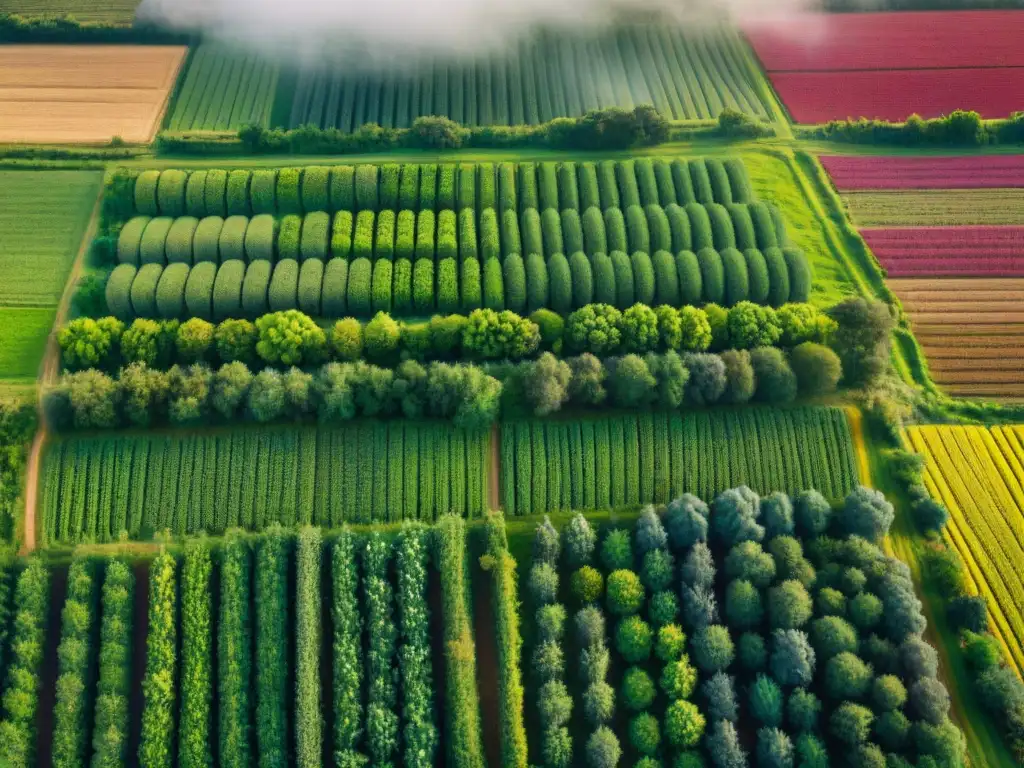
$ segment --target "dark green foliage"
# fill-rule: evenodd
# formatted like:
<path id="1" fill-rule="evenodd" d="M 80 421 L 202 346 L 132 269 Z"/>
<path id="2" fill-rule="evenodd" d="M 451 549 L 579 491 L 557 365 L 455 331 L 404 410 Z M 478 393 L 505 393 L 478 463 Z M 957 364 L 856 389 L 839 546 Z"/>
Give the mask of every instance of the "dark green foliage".
<path id="1" fill-rule="evenodd" d="M 701 274 L 702 297 L 704 301 L 721 305 L 725 300 L 725 271 L 721 255 L 716 251 L 710 248 L 704 248 L 696 254 Z"/>
<path id="2" fill-rule="evenodd" d="M 714 247 L 719 250 L 736 247 L 736 238 L 731 218 L 728 211 L 723 205 L 717 203 L 706 206 Z"/>
<path id="3" fill-rule="evenodd" d="M 790 292 L 787 301 L 796 302 L 806 302 L 810 295 L 812 276 L 806 255 L 799 249 L 787 247 L 781 250 L 788 269 Z"/>
<path id="4" fill-rule="evenodd" d="M 531 253 L 526 257 L 525 264 L 526 296 L 526 307 L 529 312 L 548 306 L 549 298 L 549 289 L 548 268 L 542 256 L 536 253 Z"/>
<path id="5" fill-rule="evenodd" d="M 276 192 L 277 206 L 278 213 L 283 215 L 294 214 L 299 214 L 303 212 L 300 193 L 300 187 L 302 171 L 297 168 L 284 168 L 278 172 Z M 208 190 L 210 180 L 215 172 L 211 171 L 208 180 Z M 207 204 L 208 212 L 212 212 L 208 200 Z"/>
<path id="6" fill-rule="evenodd" d="M 505 307 L 514 312 L 521 313 L 525 311 L 527 306 L 527 277 L 522 258 L 517 254 L 506 256 L 503 267 L 505 298 Z"/>
<path id="7" fill-rule="evenodd" d="M 654 304 L 656 287 L 654 269 L 647 251 L 637 251 L 630 257 L 634 283 L 634 293 L 633 298 L 636 302 L 648 305 Z"/>
<path id="8" fill-rule="evenodd" d="M 726 206 L 731 218 L 736 241 L 736 247 L 741 250 L 756 248 L 758 243 L 749 207 L 738 203 L 734 203 Z"/>
<path id="9" fill-rule="evenodd" d="M 615 307 L 626 308 L 635 303 L 635 288 L 632 261 L 623 251 L 613 251 L 610 256 L 615 277 L 616 296 Z"/>
<path id="10" fill-rule="evenodd" d="M 268 291 L 273 267 L 270 262 L 262 261 L 258 261 L 248 264 L 242 286 L 241 300 L 243 312 L 247 317 L 254 318 L 266 313 L 268 309 Z"/>
<path id="11" fill-rule="evenodd" d="M 684 209 L 688 217 L 690 225 L 690 232 L 693 250 L 698 251 L 705 248 L 715 248 L 715 242 L 711 221 L 707 207 L 694 203 L 688 203 Z"/>
<path id="12" fill-rule="evenodd" d="M 599 253 L 608 253 L 608 242 L 605 227 L 605 219 L 598 207 L 589 207 L 584 210 L 581 221 L 585 253 L 592 255 Z"/>
<path id="13" fill-rule="evenodd" d="M 626 224 L 621 209 L 614 207 L 604 209 L 604 221 L 606 240 L 607 240 L 608 252 L 623 251 L 627 251 L 628 247 Z"/>
<path id="14" fill-rule="evenodd" d="M 750 293 L 749 277 L 745 259 L 742 253 L 733 247 L 728 247 L 720 251 L 720 255 L 723 267 L 725 288 L 724 305 L 729 307 L 748 300 Z"/>
<path id="15" fill-rule="evenodd" d="M 156 288 L 155 301 L 156 316 L 167 319 L 177 319 L 182 315 L 184 308 L 184 295 L 186 282 L 190 271 L 186 264 L 178 263 L 173 263 L 163 270 Z"/>
<path id="16" fill-rule="evenodd" d="M 625 224 L 627 237 L 628 251 L 633 252 L 641 251 L 649 254 L 651 247 L 651 238 L 647 218 L 643 209 L 635 205 L 625 208 Z"/>

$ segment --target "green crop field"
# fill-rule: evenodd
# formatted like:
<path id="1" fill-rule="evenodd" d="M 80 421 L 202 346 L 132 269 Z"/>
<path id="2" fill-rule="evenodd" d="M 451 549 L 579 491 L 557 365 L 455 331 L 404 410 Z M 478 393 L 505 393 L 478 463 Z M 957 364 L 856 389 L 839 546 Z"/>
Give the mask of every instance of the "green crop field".
<path id="1" fill-rule="evenodd" d="M 1024 225 L 1024 189 L 954 189 L 950 190 L 916 190 L 849 192 L 842 195 L 855 225 L 863 227 L 1002 225 Z"/>
<path id="2" fill-rule="evenodd" d="M 344 522 L 398 522 L 404 520 L 431 520 L 448 511 L 478 517 L 486 507 L 484 476 L 489 450 L 488 433 L 468 432 L 444 426 L 399 421 L 390 423 L 378 422 L 336 428 L 294 427 L 241 429 L 219 432 L 77 437 L 56 442 L 50 447 L 45 466 L 44 506 L 45 536 L 51 541 L 112 540 L 123 530 L 133 537 L 168 529 L 178 534 L 223 531 L 233 526 L 259 530 L 274 521 L 289 525 L 306 522 L 333 528 Z"/>
<path id="3" fill-rule="evenodd" d="M 250 123 L 264 124 L 268 121 L 278 77 L 278 65 L 255 54 L 239 52 L 221 45 L 208 43 L 199 46 L 190 64 L 185 80 L 174 104 L 168 126 L 171 131 L 204 130 L 236 130 Z"/>
<path id="4" fill-rule="evenodd" d="M 277 97 L 291 102 L 287 128 L 310 124 L 350 131 L 371 122 L 387 127 L 407 127 L 420 115 L 446 116 L 467 126 L 539 124 L 560 117 L 577 117 L 590 110 L 651 104 L 670 120 L 714 120 L 725 107 L 763 118 L 769 116 L 743 42 L 729 28 L 712 26 L 702 30 L 677 28 L 669 24 L 632 26 L 596 34 L 547 34 L 525 44 L 508 56 L 495 56 L 474 65 L 436 60 L 418 68 L 417 74 L 358 74 L 343 65 L 300 73 L 294 92 L 280 92 Z"/>
<path id="5" fill-rule="evenodd" d="M 0 171 L 0 306 L 51 306 L 57 303 L 63 291 L 69 268 L 79 248 L 102 181 L 102 173 L 90 171 Z"/>
<path id="6" fill-rule="evenodd" d="M 130 24 L 140 0 L 0 0 L 0 13 L 8 13 L 26 16 L 57 15 L 69 15 L 81 21 L 123 24 Z"/>
<path id="7" fill-rule="evenodd" d="M 0 381 L 7 383 L 28 383 L 34 381 L 38 373 L 42 351 L 54 322 L 55 310 L 51 308 L 38 308 L 20 307 L 14 308 L 0 307 L 0 331 L 4 340 L 0 347 Z"/>
<path id="8" fill-rule="evenodd" d="M 717 493 L 744 483 L 760 493 L 813 487 L 829 498 L 840 499 L 859 482 L 847 419 L 841 410 L 808 408 L 788 410 L 752 408 L 682 414 L 655 413 L 584 420 L 504 423 L 502 430 L 502 501 L 508 513 L 519 515 L 551 510 L 615 508 L 644 503 L 664 503 L 687 492 L 709 500 Z"/>

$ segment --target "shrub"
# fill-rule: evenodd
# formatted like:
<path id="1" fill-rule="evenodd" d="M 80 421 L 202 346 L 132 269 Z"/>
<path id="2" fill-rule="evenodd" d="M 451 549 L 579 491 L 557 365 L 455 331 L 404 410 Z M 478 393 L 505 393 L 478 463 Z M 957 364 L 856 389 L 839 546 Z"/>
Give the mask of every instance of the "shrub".
<path id="1" fill-rule="evenodd" d="M 256 170 L 252 172 L 249 188 L 249 198 L 253 215 L 275 214 L 276 209 L 276 198 L 275 189 L 277 178 L 277 171 L 272 169 Z M 316 210 L 326 210 L 326 208 L 317 208 Z"/>
<path id="2" fill-rule="evenodd" d="M 702 671 L 709 674 L 726 669 L 733 660 L 735 652 L 735 647 L 727 629 L 720 625 L 712 625 L 699 629 L 694 635 L 691 645 L 694 661 Z"/>
<path id="3" fill-rule="evenodd" d="M 557 599 L 558 581 L 558 574 L 554 567 L 544 562 L 539 562 L 532 566 L 529 577 L 528 589 L 533 599 L 537 604 L 542 605 L 554 603 Z"/>
<path id="4" fill-rule="evenodd" d="M 799 389 L 802 394 L 813 396 L 835 392 L 842 375 L 841 363 L 838 355 L 826 346 L 810 342 L 803 342 L 793 349 L 790 359 L 790 363 L 797 380 Z"/>
<path id="5" fill-rule="evenodd" d="M 550 680 L 540 687 L 538 694 L 538 707 L 543 722 L 550 726 L 559 727 L 566 724 L 570 719 L 572 707 L 572 699 L 562 681 L 558 680 Z"/>
<path id="6" fill-rule="evenodd" d="M 768 616 L 770 625 L 774 628 L 781 629 L 793 629 L 801 627 L 809 621 L 813 612 L 813 608 L 811 598 L 806 589 L 800 582 L 790 579 L 769 589 L 768 604 Z"/>
<path id="7" fill-rule="evenodd" d="M 473 311 L 469 316 L 463 338 L 463 348 L 469 356 L 481 359 L 520 358 L 531 354 L 537 349 L 540 339 L 539 329 L 534 323 L 509 311 L 497 312 L 486 309 Z"/>
<path id="8" fill-rule="evenodd" d="M 299 265 L 294 259 L 285 259 L 280 261 L 275 265 L 268 289 L 268 306 L 272 312 L 294 309 L 297 307 L 297 296 L 299 272 Z"/>
<path id="9" fill-rule="evenodd" d="M 278 172 L 276 193 L 278 213 L 283 215 L 296 214 L 302 214 L 300 194 L 301 169 L 295 168 L 284 168 Z M 208 202 L 208 210 L 211 210 Z"/>
<path id="10" fill-rule="evenodd" d="M 655 349 L 659 342 L 658 321 L 656 313 L 650 307 L 643 304 L 635 304 L 623 313 L 620 324 L 622 343 L 627 350 L 641 353 Z"/>
<path id="11" fill-rule="evenodd" d="M 261 359 L 269 364 L 296 365 L 314 363 L 322 360 L 326 347 L 326 337 L 322 329 L 311 319 L 296 310 L 290 310 L 264 315 L 255 322 L 258 335 L 256 350 Z"/>
<path id="12" fill-rule="evenodd" d="M 624 569 L 612 571 L 607 580 L 606 594 L 608 609 L 615 615 L 626 616 L 637 613 L 642 606 L 645 596 L 645 591 L 638 577 L 634 572 Z"/>
<path id="13" fill-rule="evenodd" d="M 679 659 L 668 662 L 664 666 L 660 681 L 661 687 L 669 700 L 686 699 L 691 697 L 697 681 L 697 672 L 690 663 L 688 658 L 684 655 Z"/>
<path id="14" fill-rule="evenodd" d="M 373 312 L 390 312 L 392 308 L 392 291 L 393 271 L 392 262 L 386 259 L 380 259 L 373 264 L 371 291 L 371 307 Z"/>
<path id="15" fill-rule="evenodd" d="M 576 570 L 571 577 L 570 588 L 574 597 L 579 603 L 584 604 L 598 601 L 603 594 L 604 582 L 602 575 L 598 570 L 590 566 L 583 566 Z"/>
<path id="16" fill-rule="evenodd" d="M 636 355 L 631 354 L 615 360 L 615 364 L 611 368 L 608 380 L 608 386 L 614 402 L 618 405 L 625 407 L 639 407 L 650 402 L 653 396 L 657 382 L 644 359 Z"/>
<path id="17" fill-rule="evenodd" d="M 556 253 L 548 259 L 547 268 L 549 290 L 548 301 L 552 310 L 561 314 L 568 314 L 573 308 L 573 280 L 569 263 L 561 253 Z M 532 281 L 536 279 L 533 275 L 529 275 L 529 270 L 534 257 L 527 258 L 528 279 Z M 539 273 L 541 267 L 537 266 L 534 274 Z M 539 296 L 535 301 L 540 301 Z"/>
<path id="18" fill-rule="evenodd" d="M 649 305 L 655 302 L 655 274 L 649 255 L 645 252 L 634 252 L 630 260 L 634 283 L 634 297 L 637 302 Z"/>
<path id="19" fill-rule="evenodd" d="M 797 395 L 797 379 L 783 352 L 775 348 L 761 347 L 751 351 L 751 361 L 757 383 L 756 395 L 758 399 L 771 404 L 782 404 L 792 402 Z"/>
<path id="20" fill-rule="evenodd" d="M 835 709 L 830 717 L 829 724 L 829 733 L 847 746 L 854 747 L 867 740 L 873 719 L 873 715 L 867 708 L 852 702 L 844 702 Z"/>
<path id="21" fill-rule="evenodd" d="M 458 280 L 458 268 L 455 258 L 442 258 L 437 265 L 437 307 L 439 311 L 449 314 L 458 311 L 459 305 Z"/>
<path id="22" fill-rule="evenodd" d="M 617 351 L 622 339 L 621 330 L 622 314 L 613 307 L 606 304 L 593 304 L 582 308 L 570 314 L 566 322 L 565 337 L 569 349 L 576 352 L 589 352 L 596 355 L 606 355 Z"/>
<path id="23" fill-rule="evenodd" d="M 748 349 L 756 347 L 770 347 L 777 343 L 781 334 L 775 311 L 769 307 L 759 306 L 744 300 L 728 310 L 727 331 L 730 344 L 737 349 Z"/>
<path id="24" fill-rule="evenodd" d="M 575 616 L 574 621 L 578 644 L 582 647 L 589 648 L 603 647 L 605 636 L 605 622 L 603 614 L 598 606 L 588 605 L 579 610 Z"/>
<path id="25" fill-rule="evenodd" d="M 623 251 L 613 251 L 610 257 L 614 274 L 615 294 L 615 305 L 622 308 L 630 307 L 635 301 L 635 285 L 632 261 Z"/>
<path id="26" fill-rule="evenodd" d="M 252 215 L 249 188 L 251 172 L 247 170 L 231 170 L 228 175 L 226 190 L 226 196 L 227 212 L 229 216 L 248 216 Z"/>
<path id="27" fill-rule="evenodd" d="M 248 317 L 255 318 L 268 312 L 267 297 L 272 271 L 272 263 L 265 261 L 256 261 L 248 265 L 242 285 L 242 292 L 241 296 L 243 313 Z"/>

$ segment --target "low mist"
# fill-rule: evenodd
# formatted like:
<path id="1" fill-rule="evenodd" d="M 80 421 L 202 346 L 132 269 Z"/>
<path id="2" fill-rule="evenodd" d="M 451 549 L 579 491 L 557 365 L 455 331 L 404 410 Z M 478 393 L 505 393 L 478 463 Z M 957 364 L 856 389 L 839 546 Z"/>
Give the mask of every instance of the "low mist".
<path id="1" fill-rule="evenodd" d="M 573 31 L 600 29 L 624 20 L 631 21 L 650 16 L 664 17 L 665 23 L 713 24 L 725 18 L 768 16 L 776 19 L 817 5 L 816 0 L 142 0 L 137 19 L 253 48 L 281 58 L 311 63 L 326 58 L 378 65 L 389 63 L 408 65 L 428 55 L 471 57 L 509 49 L 541 27 Z"/>

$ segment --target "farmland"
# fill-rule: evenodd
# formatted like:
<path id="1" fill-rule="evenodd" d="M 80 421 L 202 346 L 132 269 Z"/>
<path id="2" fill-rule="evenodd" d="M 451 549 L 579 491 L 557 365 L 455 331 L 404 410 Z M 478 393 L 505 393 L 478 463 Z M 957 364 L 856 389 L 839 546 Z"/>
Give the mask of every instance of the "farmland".
<path id="1" fill-rule="evenodd" d="M 170 46 L 122 46 L 6 45 L 0 48 L 0 142 L 61 143 L 104 143 L 117 136 L 127 142 L 146 143 L 154 138 L 186 49 Z"/>
<path id="2" fill-rule="evenodd" d="M 867 191 L 846 192 L 843 196 L 854 224 L 860 227 L 918 227 L 984 225 L 1024 225 L 1024 189 L 982 189 L 978 190 L 944 189 L 931 190 Z"/>
<path id="3" fill-rule="evenodd" d="M 0 0 L 0 13 L 10 13 L 26 16 L 49 15 L 70 15 L 81 21 L 121 24 L 130 24 L 134 16 L 135 10 L 140 0 Z"/>
<path id="4" fill-rule="evenodd" d="M 862 234 L 881 264 L 892 277 L 930 276 L 935 277 L 981 276 L 1004 277 L 1021 275 L 1024 270 L 1024 227 L 1001 227 L 968 226 L 964 227 L 907 227 L 865 230 Z"/>
<path id="5" fill-rule="evenodd" d="M 577 117 L 592 109 L 650 104 L 672 120 L 714 119 L 725 107 L 763 118 L 769 114 L 749 64 L 743 42 L 727 27 L 683 31 L 669 24 L 631 26 L 587 36 L 576 34 L 547 34 L 521 45 L 513 54 L 468 65 L 440 60 L 420 65 L 416 77 L 403 72 L 360 74 L 341 64 L 334 68 L 324 66 L 300 73 L 294 92 L 277 94 L 292 101 L 287 128 L 309 124 L 352 132 L 369 121 L 385 127 L 408 127 L 418 115 L 441 115 L 468 126 L 539 124 L 557 117 Z"/>
<path id="6" fill-rule="evenodd" d="M 452 510 L 467 516 L 479 516 L 485 508 L 485 466 L 489 455 L 488 434 L 414 422 L 369 422 L 342 428 L 287 427 L 210 432 L 70 438 L 53 444 L 45 464 L 44 535 L 51 541 L 114 540 L 123 529 L 133 538 L 167 529 L 179 534 L 214 533 L 237 527 L 260 530 L 275 521 L 288 526 L 310 523 L 332 528 L 345 523 L 429 521 Z"/>
<path id="7" fill-rule="evenodd" d="M 1024 468 L 1024 427 L 921 426 L 909 428 L 907 432 L 912 446 L 927 457 L 926 481 L 933 496 L 943 501 L 953 515 L 945 534 L 965 563 L 975 590 L 988 597 L 995 630 L 1011 663 L 1019 674 L 1024 670 L 1024 617 L 1021 612 L 1024 605 L 1024 585 L 1019 566 L 1024 554 Z"/>
<path id="8" fill-rule="evenodd" d="M 925 278 L 890 279 L 889 285 L 900 299 L 912 322 L 915 335 L 925 351 L 932 379 L 950 394 L 968 397 L 984 396 L 993 397 L 1024 396 L 1024 280 L 1017 278 L 989 279 L 955 278 L 939 279 Z"/>
<path id="9" fill-rule="evenodd" d="M 822 155 L 819 159 L 839 191 L 846 192 L 863 190 L 928 189 L 948 190 L 961 189 L 1007 189 L 1024 187 L 1024 155 L 903 156 L 866 156 Z"/>
<path id="10" fill-rule="evenodd" d="M 199 46 L 192 59 L 181 89 L 175 101 L 167 127 L 172 131 L 205 130 L 236 130 L 248 124 L 264 124 L 268 122 L 278 75 L 277 65 L 254 54 L 246 54 L 216 44 L 208 43 Z"/>
<path id="11" fill-rule="evenodd" d="M 832 499 L 842 498 L 858 481 L 848 426 L 842 411 L 832 409 L 777 411 L 751 409 L 681 415 L 658 414 L 605 418 L 573 422 L 521 422 L 502 426 L 502 498 L 504 509 L 525 515 L 542 510 L 612 508 L 643 503 L 664 503 L 686 492 L 708 499 L 730 486 L 745 484 L 763 493 L 813 486 Z M 607 478 L 607 482 L 595 482 L 595 478 Z"/>
<path id="12" fill-rule="evenodd" d="M 1009 117 L 1024 101 L 1024 62 L 1018 44 L 1024 22 L 1020 13 L 979 11 L 952 13 L 861 13 L 854 16 L 819 14 L 787 17 L 784 26 L 752 21 L 744 30 L 792 117 L 799 123 L 821 123 L 829 120 L 864 117 L 900 122 L 913 114 L 935 118 L 958 109 L 976 110 L 985 118 Z"/>
<path id="13" fill-rule="evenodd" d="M 632 161 L 337 166 L 273 170 L 146 171 L 137 177 L 130 203 L 139 215 L 125 222 L 118 235 L 118 266 L 108 282 L 107 304 L 125 319 L 154 314 L 135 298 L 168 279 L 183 296 L 189 285 L 222 286 L 219 294 L 244 297 L 244 315 L 254 317 L 273 309 L 301 308 L 313 316 L 370 315 L 381 309 L 403 316 L 489 307 L 520 312 L 548 307 L 562 314 L 595 301 L 626 309 L 634 303 L 734 303 L 745 299 L 775 305 L 808 300 L 811 284 L 807 256 L 789 243 L 783 216 L 774 205 L 755 200 L 744 164 L 738 159 L 640 160 Z M 179 296 L 168 316 L 185 319 L 197 311 Z"/>
<path id="14" fill-rule="evenodd" d="M 0 171 L 0 282 L 0 325 L 4 330 L 4 342 L 0 347 L 0 379 L 6 382 L 32 382 L 36 377 L 45 345 L 71 264 L 79 248 L 102 181 L 102 173 L 83 171 Z"/>

